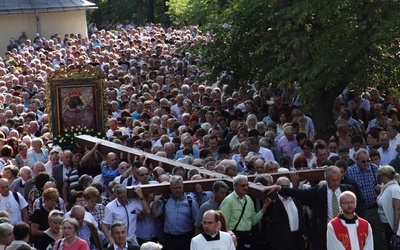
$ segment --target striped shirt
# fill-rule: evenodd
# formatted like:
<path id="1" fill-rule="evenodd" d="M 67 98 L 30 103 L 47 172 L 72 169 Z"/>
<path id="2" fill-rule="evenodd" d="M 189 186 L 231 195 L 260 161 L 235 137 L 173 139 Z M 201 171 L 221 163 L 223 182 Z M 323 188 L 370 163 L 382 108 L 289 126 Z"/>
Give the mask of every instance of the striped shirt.
<path id="1" fill-rule="evenodd" d="M 72 193 L 77 187 L 78 189 L 79 184 L 78 179 L 79 179 L 79 175 L 78 170 L 74 168 L 75 169 L 69 168 L 71 169 L 67 170 L 66 175 L 64 181 L 68 183 L 69 183 L 69 191 L 67 192 Z"/>
<path id="2" fill-rule="evenodd" d="M 244 213 L 236 230 L 239 231 L 250 231 L 253 225 L 257 224 L 262 218 L 263 214 L 261 211 L 257 213 L 255 211 L 254 204 L 252 200 L 247 194 L 242 202 L 235 191 L 234 191 L 224 199 L 220 206 L 221 211 L 224 215 L 228 224 L 229 228 L 233 230 L 238 221 L 243 209 L 245 202 L 245 198 L 247 201 L 247 205 L 246 205 Z"/>

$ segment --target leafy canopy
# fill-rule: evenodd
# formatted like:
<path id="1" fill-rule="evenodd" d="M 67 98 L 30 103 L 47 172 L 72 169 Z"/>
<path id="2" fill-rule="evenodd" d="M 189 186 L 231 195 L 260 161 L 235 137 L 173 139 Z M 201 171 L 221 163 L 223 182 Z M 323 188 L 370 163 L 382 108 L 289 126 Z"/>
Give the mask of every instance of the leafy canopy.
<path id="1" fill-rule="evenodd" d="M 328 95 L 331 99 L 337 96 L 349 84 L 356 86 L 386 85 L 397 86 L 399 69 L 400 7 L 399 1 L 369 0 L 333 0 L 329 1 L 313 0 L 298 0 L 294 1 L 282 0 L 232 0 L 220 15 L 210 14 L 213 18 L 203 29 L 212 31 L 214 41 L 195 49 L 201 53 L 204 65 L 211 69 L 214 77 L 226 70 L 228 74 L 222 81 L 234 89 L 239 87 L 240 83 L 257 81 L 260 86 L 270 82 L 282 88 L 287 88 L 295 83 L 300 87 L 298 92 L 303 101 L 312 101 L 321 100 Z M 204 0 L 190 0 L 194 6 Z"/>

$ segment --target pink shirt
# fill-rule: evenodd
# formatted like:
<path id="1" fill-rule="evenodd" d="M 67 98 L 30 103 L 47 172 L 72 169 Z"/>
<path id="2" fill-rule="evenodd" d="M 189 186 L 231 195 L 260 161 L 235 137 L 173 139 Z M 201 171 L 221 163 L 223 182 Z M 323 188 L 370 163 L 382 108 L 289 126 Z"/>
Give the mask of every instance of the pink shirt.
<path id="1" fill-rule="evenodd" d="M 58 245 L 59 246 L 58 240 L 54 245 L 53 250 L 55 249 L 70 250 L 90 250 L 88 243 L 82 239 L 78 237 L 76 237 L 76 241 L 70 246 L 66 246 L 64 241 L 65 241 L 64 239 L 60 239 L 62 242 L 59 244 L 61 245 L 59 249 Z"/>

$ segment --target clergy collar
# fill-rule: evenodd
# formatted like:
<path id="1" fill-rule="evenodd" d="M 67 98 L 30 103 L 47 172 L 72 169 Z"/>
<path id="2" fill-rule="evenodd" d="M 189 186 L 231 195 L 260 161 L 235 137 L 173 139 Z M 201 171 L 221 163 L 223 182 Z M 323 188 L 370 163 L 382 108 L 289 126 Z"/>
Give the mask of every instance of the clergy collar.
<path id="1" fill-rule="evenodd" d="M 212 236 L 213 235 L 209 235 L 204 232 L 202 234 L 204 238 L 208 241 L 215 241 L 220 240 L 220 234 L 218 230 L 216 234 Z"/>
<path id="2" fill-rule="evenodd" d="M 357 219 L 359 218 L 355 215 L 354 215 L 352 219 L 349 219 L 344 216 L 343 213 L 339 213 L 341 214 L 338 216 L 340 219 L 345 221 L 347 225 L 348 224 L 355 224 Z"/>

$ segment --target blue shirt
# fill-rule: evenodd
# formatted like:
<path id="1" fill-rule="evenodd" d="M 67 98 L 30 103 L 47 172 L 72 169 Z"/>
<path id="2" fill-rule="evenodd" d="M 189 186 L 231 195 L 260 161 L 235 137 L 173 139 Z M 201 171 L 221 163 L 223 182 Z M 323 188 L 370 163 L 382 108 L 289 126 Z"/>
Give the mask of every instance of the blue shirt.
<path id="1" fill-rule="evenodd" d="M 158 209 L 158 215 L 165 213 L 165 217 L 164 232 L 169 234 L 176 235 L 180 235 L 188 233 L 192 231 L 194 227 L 194 223 L 196 219 L 198 211 L 198 205 L 196 201 L 192 199 L 192 204 L 190 205 L 186 195 L 184 195 L 180 200 L 176 200 L 172 197 L 169 198 L 164 205 L 164 202 L 160 202 Z"/>
<path id="2" fill-rule="evenodd" d="M 104 185 L 106 189 L 108 188 L 108 184 L 115 179 L 115 177 L 119 176 L 119 172 L 117 167 L 115 170 L 112 170 L 108 164 L 104 167 L 104 168 L 102 172 L 103 179 L 104 181 Z"/>
<path id="3" fill-rule="evenodd" d="M 85 221 L 83 221 L 83 226 L 79 228 L 79 231 L 77 232 L 77 236 L 84 240 L 88 243 L 91 250 L 97 250 L 97 248 L 94 243 L 91 239 L 91 231 L 89 227 Z"/>
<path id="4" fill-rule="evenodd" d="M 198 148 L 194 147 L 193 148 L 193 153 L 192 157 L 195 159 L 200 158 L 200 152 Z M 175 160 L 177 160 L 181 158 L 184 158 L 185 155 L 183 153 L 183 149 L 179 150 L 176 153 Z"/>
<path id="5" fill-rule="evenodd" d="M 146 240 L 150 240 L 158 236 L 157 221 L 160 218 L 153 218 L 149 215 L 147 215 L 142 219 L 137 220 L 137 225 L 136 234 L 137 238 L 143 239 Z"/>
<path id="6" fill-rule="evenodd" d="M 356 163 L 348 168 L 347 176 L 354 179 L 358 184 L 361 190 L 362 195 L 366 203 L 366 207 L 368 208 L 372 207 L 376 205 L 376 200 L 378 195 L 375 190 L 375 186 L 379 183 L 378 174 L 378 167 L 374 164 L 369 164 L 369 165 L 366 171 L 361 170 Z"/>

